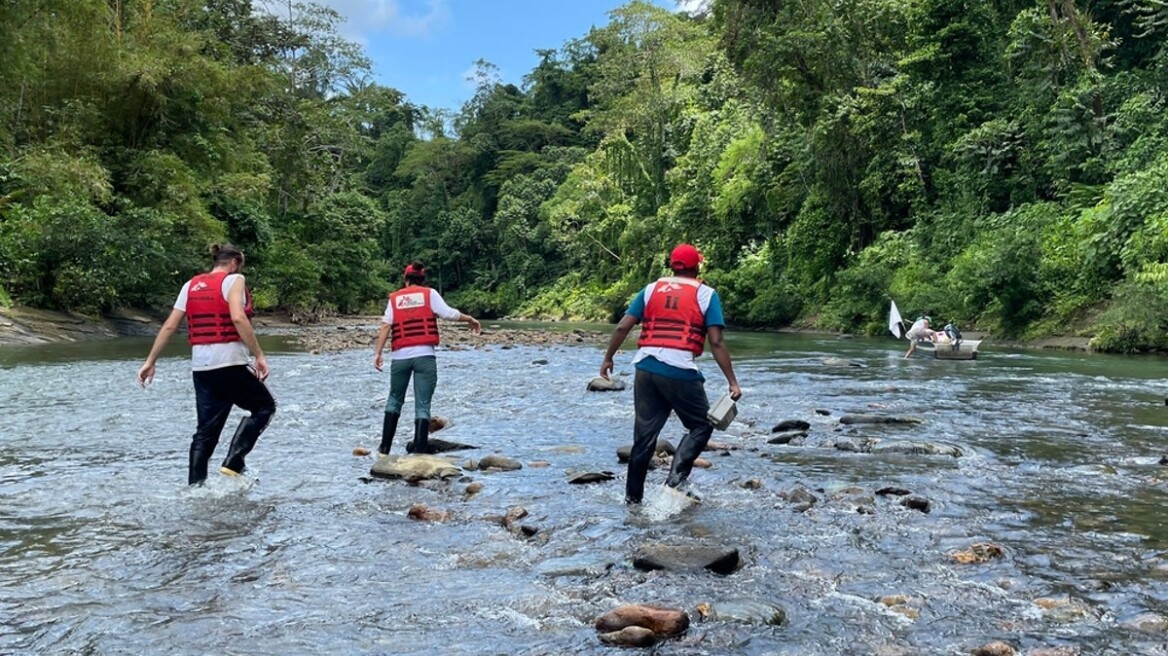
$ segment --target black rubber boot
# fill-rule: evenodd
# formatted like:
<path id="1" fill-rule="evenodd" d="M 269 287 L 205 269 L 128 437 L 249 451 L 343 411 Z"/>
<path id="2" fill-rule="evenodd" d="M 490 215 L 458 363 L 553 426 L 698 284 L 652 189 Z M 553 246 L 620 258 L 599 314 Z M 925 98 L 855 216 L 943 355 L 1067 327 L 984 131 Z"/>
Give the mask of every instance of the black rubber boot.
<path id="1" fill-rule="evenodd" d="M 407 443 L 406 452 L 423 454 L 430 453 L 428 439 L 430 422 L 429 418 L 419 418 L 415 420 L 415 428 L 414 439 Z"/>
<path id="2" fill-rule="evenodd" d="M 193 443 L 190 449 L 189 457 L 188 480 L 188 485 L 203 485 L 207 477 L 208 464 L 213 452 L 214 444 L 209 449 L 201 445 L 197 445 Z"/>
<path id="3" fill-rule="evenodd" d="M 271 415 L 267 414 L 257 417 L 257 413 L 242 419 L 231 442 L 228 453 L 220 469 L 221 473 L 231 476 L 235 476 L 243 473 L 245 469 L 245 457 L 251 452 L 270 419 Z"/>
<path id="4" fill-rule="evenodd" d="M 712 433 L 712 427 L 703 427 L 686 434 L 677 448 L 672 461 L 671 470 L 666 482 L 667 486 L 677 488 L 687 480 L 692 470 L 693 464 L 703 451 Z"/>
<path id="5" fill-rule="evenodd" d="M 381 442 L 378 451 L 379 455 L 385 455 L 389 454 L 396 432 L 400 414 L 387 412 L 384 415 Z"/>

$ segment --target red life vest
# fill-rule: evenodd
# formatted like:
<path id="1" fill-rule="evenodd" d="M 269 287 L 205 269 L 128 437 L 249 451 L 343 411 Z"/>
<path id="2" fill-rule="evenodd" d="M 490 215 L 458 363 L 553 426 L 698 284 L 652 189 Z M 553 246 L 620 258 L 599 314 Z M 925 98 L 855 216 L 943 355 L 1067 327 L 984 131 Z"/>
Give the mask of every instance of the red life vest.
<path id="1" fill-rule="evenodd" d="M 228 301 L 222 296 L 222 283 L 229 273 L 225 271 L 217 271 L 198 275 L 191 279 L 188 288 L 186 311 L 186 316 L 188 327 L 188 342 L 193 345 L 235 342 L 242 340 L 232 320 Z M 250 291 L 245 290 L 245 312 L 248 317 L 253 315 L 252 300 Z"/>
<path id="2" fill-rule="evenodd" d="M 391 350 L 397 350 L 411 346 L 436 345 L 440 342 L 437 321 L 430 304 L 430 287 L 410 285 L 388 295 L 393 312 L 393 322 L 390 327 Z"/>
<path id="3" fill-rule="evenodd" d="M 705 320 L 698 298 L 698 290 L 702 283 L 698 279 L 682 277 L 665 277 L 658 280 L 646 305 L 642 322 L 642 330 L 638 343 L 638 347 L 663 347 L 690 351 L 696 356 L 703 352 L 706 334 Z"/>

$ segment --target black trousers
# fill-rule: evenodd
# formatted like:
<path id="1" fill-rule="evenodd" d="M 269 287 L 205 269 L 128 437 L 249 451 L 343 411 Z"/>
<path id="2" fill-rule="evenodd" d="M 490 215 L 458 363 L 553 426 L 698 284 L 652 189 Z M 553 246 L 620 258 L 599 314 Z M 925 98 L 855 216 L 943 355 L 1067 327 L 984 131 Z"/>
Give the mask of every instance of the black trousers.
<path id="1" fill-rule="evenodd" d="M 194 371 L 193 378 L 196 400 L 198 426 L 192 438 L 190 457 L 189 484 L 199 483 L 206 479 L 208 462 L 211 458 L 232 408 L 236 406 L 251 412 L 251 416 L 241 420 L 240 428 L 245 428 L 246 437 L 254 441 L 267 426 L 276 409 L 276 403 L 269 390 L 245 364 L 205 371 Z"/>
<path id="2" fill-rule="evenodd" d="M 713 427 L 707 418 L 709 405 L 702 380 L 680 380 L 637 369 L 634 384 L 634 400 L 635 410 L 634 441 L 628 465 L 626 485 L 626 503 L 641 503 L 645 480 L 659 434 L 672 412 L 676 413 L 687 432 L 676 450 L 667 484 L 676 487 L 688 477 L 694 462 L 705 448 L 713 432 Z"/>

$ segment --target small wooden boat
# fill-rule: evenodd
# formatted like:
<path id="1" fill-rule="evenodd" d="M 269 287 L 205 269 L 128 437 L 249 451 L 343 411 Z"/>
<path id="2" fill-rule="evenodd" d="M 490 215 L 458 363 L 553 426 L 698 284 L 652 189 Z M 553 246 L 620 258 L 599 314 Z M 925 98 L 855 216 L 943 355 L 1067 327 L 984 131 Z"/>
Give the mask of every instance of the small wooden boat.
<path id="1" fill-rule="evenodd" d="M 917 340 L 917 349 L 932 350 L 936 359 L 953 360 L 976 360 L 978 356 L 978 351 L 981 340 L 963 339 L 958 331 L 954 328 L 955 339 L 946 330 L 936 334 L 935 340 Z M 908 339 L 908 331 L 904 327 L 905 322 L 902 318 L 894 301 L 890 305 L 889 322 L 889 329 L 898 338 L 904 337 Z"/>

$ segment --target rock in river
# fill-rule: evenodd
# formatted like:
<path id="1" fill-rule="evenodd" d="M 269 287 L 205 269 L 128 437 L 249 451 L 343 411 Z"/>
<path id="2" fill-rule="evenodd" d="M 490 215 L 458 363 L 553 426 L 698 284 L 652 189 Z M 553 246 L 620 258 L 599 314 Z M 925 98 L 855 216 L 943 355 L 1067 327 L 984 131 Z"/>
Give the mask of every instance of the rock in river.
<path id="1" fill-rule="evenodd" d="M 924 421 L 915 417 L 905 417 L 889 416 L 866 414 L 848 414 L 843 416 L 839 420 L 841 424 L 849 425 L 858 424 L 920 424 Z"/>
<path id="2" fill-rule="evenodd" d="M 811 426 L 809 422 L 803 420 L 793 419 L 788 419 L 780 422 L 771 429 L 771 433 L 778 433 L 788 431 L 802 431 L 809 430 Z"/>
<path id="3" fill-rule="evenodd" d="M 618 631 L 603 633 L 599 634 L 599 638 L 603 643 L 615 646 L 634 647 L 642 648 L 654 645 L 658 640 L 657 636 L 650 630 L 646 628 L 634 626 L 629 626 Z"/>
<path id="4" fill-rule="evenodd" d="M 411 481 L 416 481 L 428 479 L 443 479 L 460 475 L 461 470 L 444 458 L 430 455 L 408 455 L 404 456 L 391 454 L 378 459 L 371 468 L 370 474 L 375 477 L 391 479 L 403 479 Z"/>
<path id="5" fill-rule="evenodd" d="M 622 380 L 618 378 L 611 378 L 595 377 L 587 384 L 587 391 L 621 391 L 626 389 L 626 383 Z"/>
<path id="6" fill-rule="evenodd" d="M 600 471 L 598 472 L 590 472 L 578 473 L 570 475 L 568 482 L 571 484 L 584 484 L 610 481 L 615 478 L 614 473 L 609 471 Z"/>
<path id="7" fill-rule="evenodd" d="M 688 629 L 690 621 L 688 614 L 682 609 L 645 605 L 632 604 L 619 607 L 597 618 L 594 624 L 597 630 L 603 632 L 619 631 L 625 628 L 633 626 L 649 629 L 656 637 L 667 637 L 681 634 Z"/>
<path id="8" fill-rule="evenodd" d="M 522 464 L 514 459 L 495 454 L 491 454 L 481 459 L 477 462 L 477 468 L 484 471 L 492 469 L 506 471 L 513 471 L 522 469 Z"/>
<path id="9" fill-rule="evenodd" d="M 963 456 L 963 451 L 959 447 L 951 445 L 924 441 L 902 440 L 882 440 L 869 445 L 868 453 L 877 454 L 931 455 L 951 456 L 956 458 Z"/>

